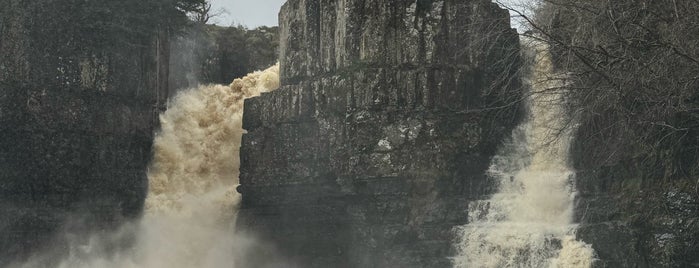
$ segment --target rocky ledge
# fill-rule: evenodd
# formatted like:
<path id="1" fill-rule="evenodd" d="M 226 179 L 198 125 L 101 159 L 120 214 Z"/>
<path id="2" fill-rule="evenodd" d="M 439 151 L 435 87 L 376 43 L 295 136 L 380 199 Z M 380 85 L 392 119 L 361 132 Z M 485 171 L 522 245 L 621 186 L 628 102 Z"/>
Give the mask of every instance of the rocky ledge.
<path id="1" fill-rule="evenodd" d="M 301 267 L 449 267 L 453 240 L 453 227 L 466 223 L 468 201 L 481 199 L 492 190 L 484 174 L 499 143 L 510 134 L 522 112 L 518 101 L 522 95 L 517 72 L 520 65 L 518 35 L 510 28 L 508 13 L 489 1 L 437 0 L 289 0 L 280 12 L 281 88 L 245 102 L 244 127 L 249 133 L 243 136 L 239 193 L 244 195 L 238 221 L 241 231 L 253 232 L 277 247 L 258 258 L 257 265 L 273 263 L 272 251 Z"/>

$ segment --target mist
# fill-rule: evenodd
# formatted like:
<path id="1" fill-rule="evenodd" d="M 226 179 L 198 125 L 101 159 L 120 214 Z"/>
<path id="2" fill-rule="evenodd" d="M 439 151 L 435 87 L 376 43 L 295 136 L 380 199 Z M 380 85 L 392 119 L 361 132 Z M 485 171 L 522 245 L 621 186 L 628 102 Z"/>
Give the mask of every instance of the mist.
<path id="1" fill-rule="evenodd" d="M 167 110 L 159 116 L 161 129 L 157 132 L 154 143 L 154 155 L 148 173 L 149 186 L 145 206 L 145 212 L 141 219 L 125 224 L 113 232 L 89 235 L 64 233 L 68 246 L 66 257 L 58 252 L 42 253 L 21 264 L 11 265 L 18 268 L 32 268 L 52 263 L 59 268 L 87 268 L 91 267 L 122 268 L 150 267 L 154 268 L 223 267 L 240 267 L 235 264 L 245 263 L 246 255 L 255 254 L 248 249 L 263 246 L 252 235 L 235 231 L 235 221 L 240 195 L 235 189 L 238 183 L 239 151 L 242 134 L 242 116 L 244 99 L 277 89 L 279 85 L 279 66 L 275 65 L 263 71 L 254 72 L 227 85 L 203 85 L 179 92 L 168 104 Z"/>

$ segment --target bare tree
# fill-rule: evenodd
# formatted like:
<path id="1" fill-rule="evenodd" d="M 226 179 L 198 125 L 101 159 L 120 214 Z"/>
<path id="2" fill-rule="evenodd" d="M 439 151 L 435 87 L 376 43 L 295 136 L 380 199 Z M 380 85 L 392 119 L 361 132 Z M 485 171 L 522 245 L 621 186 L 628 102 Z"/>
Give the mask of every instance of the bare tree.
<path id="1" fill-rule="evenodd" d="M 596 144 L 607 144 L 603 152 L 587 152 L 598 156 L 590 158 L 602 162 L 618 157 L 612 152 L 625 151 L 644 156 L 646 164 L 664 172 L 660 176 L 665 178 L 690 177 L 699 174 L 699 77 L 699 22 L 696 15 L 699 10 L 699 1 L 603 0 L 578 1 L 574 0 L 541 0 L 538 4 L 526 8 L 501 2 L 526 23 L 534 38 L 539 38 L 550 43 L 555 56 L 557 69 L 567 73 L 573 82 L 564 89 L 571 97 L 571 109 L 585 126 L 581 136 Z"/>
<path id="2" fill-rule="evenodd" d="M 198 3 L 194 10 L 190 14 L 190 18 L 197 23 L 206 24 L 210 23 L 214 19 L 223 15 L 227 13 L 226 9 L 221 8 L 216 10 L 212 10 L 212 4 L 209 0 L 199 3 Z"/>

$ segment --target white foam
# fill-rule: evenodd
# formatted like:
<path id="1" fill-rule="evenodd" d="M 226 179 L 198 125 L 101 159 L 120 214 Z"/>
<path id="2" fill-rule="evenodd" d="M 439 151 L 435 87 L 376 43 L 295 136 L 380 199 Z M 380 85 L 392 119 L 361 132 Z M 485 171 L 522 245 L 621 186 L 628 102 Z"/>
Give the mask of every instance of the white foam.
<path id="1" fill-rule="evenodd" d="M 239 151 L 242 134 L 242 118 L 244 99 L 279 88 L 279 67 L 276 65 L 264 71 L 252 73 L 245 77 L 234 81 L 230 86 L 216 85 L 206 85 L 180 92 L 169 104 L 167 111 L 160 115 L 161 130 L 157 133 L 154 142 L 154 157 L 148 173 L 149 185 L 145 214 L 139 222 L 126 224 L 117 232 L 70 243 L 69 255 L 55 266 L 61 268 L 130 268 L 145 267 L 149 268 L 234 267 L 236 259 L 251 241 L 234 233 L 235 217 L 240 196 L 235 190 L 238 183 Z M 129 237 L 135 237 L 135 243 L 127 249 L 115 251 L 106 249 Z M 47 257 L 36 257 L 18 267 L 37 267 L 46 262 Z"/>
<path id="2" fill-rule="evenodd" d="M 568 165 L 569 145 L 574 128 L 566 116 L 564 95 L 561 90 L 565 84 L 565 76 L 555 74 L 547 44 L 536 42 L 533 48 L 533 63 L 528 82 L 532 91 L 527 101 L 529 114 L 524 123 L 514 130 L 511 140 L 492 161 L 489 173 L 499 184 L 498 191 L 487 200 L 476 201 L 469 204 L 469 224 L 458 229 L 458 255 L 453 259 L 455 267 L 590 267 L 594 257 L 592 247 L 574 239 L 576 227 L 572 220 L 575 194 L 573 171 Z"/>

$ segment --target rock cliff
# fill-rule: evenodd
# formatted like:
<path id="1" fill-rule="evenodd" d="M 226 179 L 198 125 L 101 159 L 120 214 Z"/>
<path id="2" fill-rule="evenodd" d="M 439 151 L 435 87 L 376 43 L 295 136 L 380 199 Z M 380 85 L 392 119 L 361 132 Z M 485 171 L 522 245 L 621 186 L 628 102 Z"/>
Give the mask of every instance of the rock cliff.
<path id="1" fill-rule="evenodd" d="M 574 158 L 577 172 L 578 203 L 576 207 L 576 221 L 581 223 L 579 233 L 580 238 L 593 245 L 599 257 L 596 267 L 699 267 L 699 187 L 699 178 L 684 174 L 678 178 L 668 178 L 664 176 L 666 169 L 672 167 L 672 163 L 668 163 L 667 155 L 655 158 L 628 144 L 629 140 L 617 139 L 612 140 L 600 138 L 599 129 L 589 125 L 583 125 L 575 143 Z M 622 129 L 610 128 L 611 131 L 624 133 Z"/>
<path id="2" fill-rule="evenodd" d="M 11 259 L 52 244 L 51 239 L 59 229 L 81 233 L 108 228 L 126 219 L 138 216 L 142 210 L 147 184 L 145 171 L 150 157 L 153 133 L 157 123 L 157 115 L 167 96 L 168 41 L 165 31 L 149 32 L 144 36 L 127 33 L 117 36 L 101 23 L 99 10 L 91 10 L 90 6 L 67 1 L 32 2 L 11 0 L 2 0 L 0 11 L 0 164 L 0 266 L 6 265 Z"/>
<path id="3" fill-rule="evenodd" d="M 241 231 L 254 232 L 275 245 L 279 253 L 301 267 L 449 267 L 454 234 L 452 227 L 466 223 L 468 203 L 492 192 L 484 173 L 502 138 L 509 136 L 520 115 L 519 54 L 518 35 L 510 28 L 508 13 L 489 1 L 435 0 L 289 0 L 280 11 L 280 41 L 281 89 L 245 101 L 244 127 L 248 132 L 242 141 L 239 191 L 243 196 L 238 222 Z M 272 260 L 262 253 L 260 265 Z"/>
<path id="4" fill-rule="evenodd" d="M 545 31 L 552 44 L 558 69 L 568 74 L 571 84 L 566 90 L 570 96 L 569 110 L 577 119 L 579 125 L 572 151 L 572 163 L 577 172 L 578 200 L 576 222 L 581 223 L 578 236 L 593 246 L 598 255 L 600 267 L 699 267 L 699 84 L 696 75 L 699 71 L 698 27 L 696 14 L 699 10 L 699 2 L 684 1 L 669 5 L 664 2 L 623 0 L 617 1 L 591 0 L 584 3 L 564 0 L 544 3 L 536 13 L 537 31 Z M 597 16 L 603 13 L 615 14 L 608 16 Z"/>

